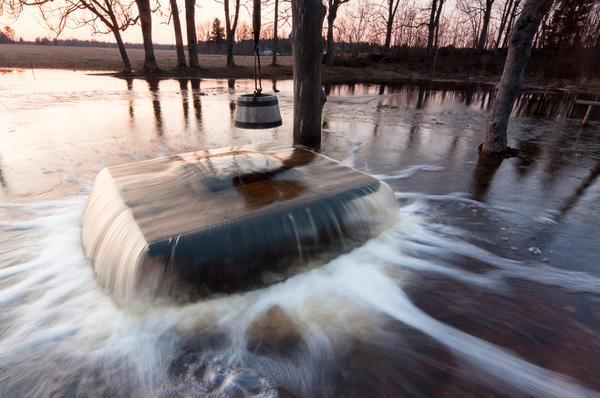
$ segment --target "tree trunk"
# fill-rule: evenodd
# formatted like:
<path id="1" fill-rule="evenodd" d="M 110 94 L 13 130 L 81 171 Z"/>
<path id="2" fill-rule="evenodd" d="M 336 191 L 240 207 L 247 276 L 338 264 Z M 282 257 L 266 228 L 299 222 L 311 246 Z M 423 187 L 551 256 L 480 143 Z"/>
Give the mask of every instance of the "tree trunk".
<path id="1" fill-rule="evenodd" d="M 274 9 L 273 35 L 273 46 L 272 65 L 277 65 L 278 40 L 278 12 L 279 0 L 275 0 Z"/>
<path id="2" fill-rule="evenodd" d="M 431 79 L 433 80 L 437 64 L 438 55 L 439 49 L 439 26 L 442 9 L 444 4 L 445 0 L 439 0 L 439 2 L 434 23 L 435 28 L 434 41 L 434 46 L 435 50 L 432 69 L 432 74 Z"/>
<path id="3" fill-rule="evenodd" d="M 322 24 L 325 13 L 321 0 L 292 0 L 292 34 L 294 82 L 294 107 L 293 128 L 294 144 L 316 149 L 320 148 L 321 134 L 321 125 L 323 97 L 321 86 L 322 34 Z"/>
<path id="4" fill-rule="evenodd" d="M 522 12 L 515 24 L 511 38 L 507 57 L 492 108 L 492 112 L 486 129 L 482 146 L 482 154 L 503 153 L 507 145 L 507 130 L 508 122 L 512 109 L 521 87 L 522 77 L 530 56 L 533 39 L 543 17 L 549 10 L 554 0 L 528 0 L 525 4 Z"/>
<path id="5" fill-rule="evenodd" d="M 177 60 L 177 67 L 185 67 L 186 65 L 185 54 L 184 50 L 182 34 L 181 25 L 178 7 L 177 0 L 170 0 L 171 11 L 173 16 L 173 21 L 175 37 L 176 44 Z"/>
<path id="6" fill-rule="evenodd" d="M 386 53 L 390 51 L 391 45 L 391 38 L 393 26 L 393 19 L 390 18 L 387 22 L 386 25 L 386 33 L 384 47 Z"/>
<path id="7" fill-rule="evenodd" d="M 435 19 L 434 24 L 435 38 L 434 43 L 434 47 L 436 50 L 436 54 L 438 49 L 439 29 L 440 22 L 443 6 L 445 2 L 445 0 L 439 0 Z"/>
<path id="8" fill-rule="evenodd" d="M 136 5 L 137 3 L 140 19 L 142 32 L 145 57 L 144 62 L 144 72 L 155 72 L 159 70 L 153 50 L 152 33 L 151 11 L 150 0 L 136 0 Z"/>
<path id="9" fill-rule="evenodd" d="M 112 29 L 114 35 L 123 64 L 123 72 L 126 73 L 130 73 L 131 71 L 131 66 L 130 61 L 123 42 L 119 29 L 115 28 Z M 112 25 L 115 26 L 117 25 Z"/>
<path id="10" fill-rule="evenodd" d="M 110 21 L 110 25 L 107 24 L 111 29 L 116 40 L 119 52 L 122 59 L 123 65 L 123 73 L 131 73 L 131 64 L 123 42 L 118 22 L 110 3 L 108 0 L 105 0 L 105 4 L 109 17 Z"/>
<path id="11" fill-rule="evenodd" d="M 234 14 L 233 21 L 231 21 L 230 11 L 229 4 L 230 6 L 229 0 L 224 0 L 225 23 L 226 33 L 227 55 L 227 67 L 235 65 L 234 55 L 235 35 L 239 14 L 240 0 L 234 0 Z"/>
<path id="12" fill-rule="evenodd" d="M 227 37 L 227 66 L 233 66 L 235 65 L 234 54 L 234 46 L 235 42 L 234 40 L 233 33 L 228 32 Z"/>
<path id="13" fill-rule="evenodd" d="M 335 56 L 334 53 L 334 24 L 337 14 L 337 6 L 334 0 L 329 1 L 329 5 L 327 17 L 328 24 L 327 29 L 326 58 L 325 60 L 327 65 L 333 65 Z"/>
<path id="14" fill-rule="evenodd" d="M 199 66 L 198 57 L 197 36 L 196 34 L 195 17 L 195 0 L 185 0 L 186 27 L 187 35 L 188 52 L 189 64 L 191 68 L 196 68 Z"/>
<path id="15" fill-rule="evenodd" d="M 482 27 L 477 47 L 478 50 L 482 50 L 486 48 L 487 38 L 489 28 L 489 24 L 491 16 L 492 7 L 494 0 L 486 0 L 486 7 L 484 12 L 483 21 Z"/>
<path id="16" fill-rule="evenodd" d="M 226 60 L 226 64 L 228 67 L 234 65 L 233 47 L 234 43 L 232 35 L 229 8 L 229 0 L 224 0 L 223 2 L 224 6 L 225 20 L 226 43 L 227 47 L 226 53 L 227 55 Z"/>
<path id="17" fill-rule="evenodd" d="M 431 54 L 433 47 L 435 28 L 435 24 L 437 5 L 437 0 L 432 0 L 431 5 L 431 10 L 430 14 L 429 23 L 427 24 L 428 30 L 427 50 L 426 52 L 428 56 Z"/>

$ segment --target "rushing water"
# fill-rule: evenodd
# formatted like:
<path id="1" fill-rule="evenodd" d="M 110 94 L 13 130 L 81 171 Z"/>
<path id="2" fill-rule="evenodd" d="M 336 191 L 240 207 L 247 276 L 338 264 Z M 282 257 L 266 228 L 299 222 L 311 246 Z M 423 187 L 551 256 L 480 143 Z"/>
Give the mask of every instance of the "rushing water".
<path id="1" fill-rule="evenodd" d="M 336 256 L 360 246 L 392 225 L 396 218 L 396 198 L 386 183 L 308 150 L 286 147 L 241 147 L 193 152 L 105 168 L 96 178 L 82 222 L 82 243 L 88 258 L 92 261 L 97 279 L 112 295 L 114 299 L 125 305 L 165 296 L 182 301 L 196 301 L 210 293 L 229 293 L 255 289 L 280 281 L 293 274 L 327 262 Z"/>
<path id="2" fill-rule="evenodd" d="M 263 289 L 232 295 L 222 295 L 191 304 L 122 308 L 99 286 L 81 247 L 81 221 L 94 177 L 104 166 L 208 147 L 291 141 L 291 83 L 278 82 L 284 126 L 269 131 L 248 131 L 232 128 L 232 104 L 237 94 L 250 90 L 251 81 L 158 82 L 128 81 L 64 71 L 7 71 L 0 79 L 0 381 L 0 396 L 276 397 L 353 396 L 507 396 L 572 397 L 600 395 L 600 282 L 599 139 L 597 123 L 584 130 L 561 114 L 517 114 L 510 128 L 511 145 L 521 149 L 520 157 L 493 164 L 478 162 L 476 151 L 488 101 L 464 100 L 489 96 L 489 89 L 427 87 L 332 86 L 324 114 L 323 153 L 385 180 L 394 189 L 398 202 L 398 221 L 378 237 L 322 266 Z"/>

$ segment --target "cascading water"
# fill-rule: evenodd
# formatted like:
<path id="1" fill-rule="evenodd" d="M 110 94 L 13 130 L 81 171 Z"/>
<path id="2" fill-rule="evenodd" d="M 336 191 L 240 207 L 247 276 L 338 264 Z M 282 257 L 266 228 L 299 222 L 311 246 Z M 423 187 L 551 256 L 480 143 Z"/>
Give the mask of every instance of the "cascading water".
<path id="1" fill-rule="evenodd" d="M 353 248 L 380 232 L 394 221 L 396 199 L 387 184 L 313 152 L 297 148 L 272 148 L 259 150 L 234 148 L 176 155 L 165 158 L 111 167 L 99 172 L 83 219 L 82 241 L 100 283 L 122 303 L 130 303 L 139 298 L 168 297 L 189 301 L 210 294 L 252 289 L 279 281 L 301 269 L 306 270 Z"/>
<path id="2" fill-rule="evenodd" d="M 220 81 L 202 80 L 202 98 L 198 82 L 160 81 L 160 91 L 148 91 L 146 82 L 136 80 L 130 88 L 117 79 L 67 71 L 45 71 L 4 73 L 1 99 L 11 110 L 3 113 L 8 127 L 0 132 L 0 198 L 8 203 L 0 203 L 0 397 L 212 397 L 561 397 L 598 397 L 598 379 L 598 228 L 598 182 L 581 191 L 597 161 L 598 136 L 593 127 L 581 130 L 578 123 L 514 117 L 510 134 L 523 156 L 503 162 L 492 179 L 473 172 L 484 119 L 482 95 L 406 86 L 382 96 L 329 98 L 324 111 L 324 152 L 354 168 L 373 171 L 397 191 L 392 225 L 365 244 L 329 262 L 263 288 L 186 303 L 161 302 L 148 306 L 122 306 L 96 279 L 97 273 L 82 251 L 81 224 L 93 176 L 105 166 L 207 147 L 292 141 L 292 131 L 285 125 L 278 131 L 255 135 L 229 129 L 230 119 L 223 112 L 234 97 Z M 284 121 L 292 118 L 291 82 L 278 82 Z M 369 89 L 376 95 L 378 86 L 352 86 L 331 89 L 338 94 Z M 490 190 L 484 199 L 473 194 L 483 183 Z M 564 199 L 572 210 L 558 217 Z M 528 252 L 530 246 L 540 247 L 542 255 Z M 48 197 L 61 200 L 39 202 Z"/>
<path id="3" fill-rule="evenodd" d="M 180 396 L 249 397 L 354 395 L 335 388 L 351 381 L 340 379 L 354 361 L 364 361 L 354 393 L 388 396 L 403 391 L 411 395 L 426 395 L 428 390 L 410 378 L 395 377 L 400 385 L 377 384 L 378 375 L 387 373 L 386 366 L 399 366 L 419 354 L 411 344 L 399 351 L 410 330 L 417 330 L 447 348 L 469 375 L 469 380 L 507 394 L 546 397 L 594 397 L 598 394 L 557 373 L 538 367 L 505 350 L 435 320 L 414 305 L 403 290 L 420 272 L 433 273 L 502 293 L 502 273 L 472 273 L 442 262 L 415 257 L 416 249 L 428 248 L 431 252 L 487 258 L 497 270 L 513 273 L 530 266 L 501 258 L 460 240 L 458 231 L 426 222 L 427 206 L 415 203 L 397 209 L 398 217 L 391 229 L 364 245 L 324 265 L 263 289 L 204 300 L 190 304 L 167 304 L 125 310 L 117 307 L 96 281 L 80 247 L 80 221 L 87 196 L 72 199 L 27 205 L 2 205 L 7 220 L 1 224 L 2 244 L 0 251 L 0 297 L 2 334 L 0 338 L 0 390 L 3 396 L 120 396 L 149 397 Z M 544 275 L 560 274 L 563 285 L 573 288 L 581 277 L 576 273 L 570 274 L 546 267 Z M 379 353 L 375 358 L 353 350 L 362 344 Z M 540 283 L 554 284 L 559 278 L 539 278 Z M 389 329 L 390 321 L 399 322 L 405 328 Z"/>

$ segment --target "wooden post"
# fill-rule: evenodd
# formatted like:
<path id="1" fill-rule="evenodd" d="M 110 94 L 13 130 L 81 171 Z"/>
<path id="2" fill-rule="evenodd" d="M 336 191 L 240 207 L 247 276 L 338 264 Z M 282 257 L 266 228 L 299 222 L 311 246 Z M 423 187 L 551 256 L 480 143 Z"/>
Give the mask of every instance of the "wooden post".
<path id="1" fill-rule="evenodd" d="M 589 105 L 582 121 L 581 126 L 584 127 L 588 124 L 592 109 L 592 105 Z"/>
<path id="2" fill-rule="evenodd" d="M 502 77 L 498 84 L 490 118 L 486 129 L 481 149 L 483 153 L 502 153 L 506 150 L 507 142 L 507 131 L 508 121 L 517 97 L 521 88 L 523 74 L 529 59 L 534 36 L 544 15 L 548 12 L 554 0 L 528 0 L 525 4 L 521 14 L 515 24 L 514 30 L 511 36 L 508 54 L 504 66 Z"/>
<path id="3" fill-rule="evenodd" d="M 575 99 L 573 103 L 570 108 L 569 112 L 566 117 L 572 117 L 573 110 L 576 105 L 586 105 L 588 106 L 586 110 L 586 112 L 581 122 L 581 127 L 585 127 L 588 123 L 591 116 L 592 109 L 595 105 L 600 107 L 600 101 L 580 100 Z"/>
<path id="4" fill-rule="evenodd" d="M 325 8 L 320 0 L 292 0 L 292 43 L 293 47 L 294 103 L 293 132 L 294 144 L 316 149 L 320 148 L 321 136 L 321 123 L 323 100 L 321 85 L 321 65 L 323 44 L 322 39 L 322 25 L 325 14 Z"/>

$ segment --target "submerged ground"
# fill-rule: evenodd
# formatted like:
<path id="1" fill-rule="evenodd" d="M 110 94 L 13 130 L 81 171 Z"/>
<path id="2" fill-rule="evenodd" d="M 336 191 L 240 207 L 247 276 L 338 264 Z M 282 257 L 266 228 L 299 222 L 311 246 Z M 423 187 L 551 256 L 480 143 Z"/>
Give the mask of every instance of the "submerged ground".
<path id="1" fill-rule="evenodd" d="M 130 81 L 69 71 L 3 70 L 0 82 L 0 396 L 106 396 L 173 397 L 204 396 L 296 396 L 559 397 L 600 396 L 600 267 L 600 127 L 597 122 L 584 129 L 567 116 L 581 117 L 582 109 L 570 109 L 573 100 L 560 93 L 526 93 L 519 102 L 510 129 L 510 145 L 519 149 L 521 156 L 494 164 L 481 164 L 476 153 L 490 100 L 491 87 L 330 85 L 324 113 L 323 153 L 386 181 L 398 196 L 399 223 L 362 247 L 319 268 L 264 289 L 183 306 L 166 305 L 138 310 L 119 308 L 98 286 L 80 245 L 80 220 L 94 176 L 104 166 L 215 146 L 291 142 L 291 81 L 277 82 L 284 126 L 260 132 L 232 128 L 235 95 L 251 91 L 251 81 Z"/>

